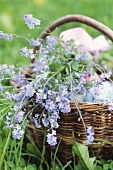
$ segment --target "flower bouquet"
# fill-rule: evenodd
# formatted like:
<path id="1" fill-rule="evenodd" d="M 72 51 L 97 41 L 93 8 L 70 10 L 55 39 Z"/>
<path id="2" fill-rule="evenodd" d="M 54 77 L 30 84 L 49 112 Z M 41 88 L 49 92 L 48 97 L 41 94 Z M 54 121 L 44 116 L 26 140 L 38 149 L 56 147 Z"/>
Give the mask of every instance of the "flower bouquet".
<path id="1" fill-rule="evenodd" d="M 100 144 L 100 142 L 94 140 L 94 137 L 102 140 L 107 138 L 110 142 L 113 134 L 112 126 L 113 112 L 112 102 L 113 98 L 112 83 L 108 82 L 109 79 L 112 73 L 109 70 L 108 74 L 104 71 L 102 66 L 94 62 L 93 56 L 85 51 L 79 51 L 73 40 L 65 42 L 65 46 L 62 38 L 51 36 L 47 36 L 49 31 L 54 27 L 50 26 L 51 29 L 47 29 L 41 37 L 34 40 L 32 37 L 29 41 L 31 46 L 35 46 L 34 50 L 24 47 L 20 49 L 20 54 L 26 57 L 30 57 L 32 61 L 29 66 L 16 67 L 13 65 L 9 66 L 6 64 L 0 65 L 0 90 L 1 94 L 6 100 L 10 100 L 11 103 L 7 110 L 4 114 L 1 114 L 1 119 L 5 117 L 6 128 L 12 129 L 12 137 L 19 140 L 25 133 L 33 137 L 38 147 L 42 149 L 44 138 L 45 140 L 44 131 L 46 134 L 45 144 L 48 156 L 50 156 L 50 152 L 55 150 L 58 144 L 58 156 L 63 163 L 72 158 L 72 146 L 74 141 L 77 141 L 87 145 L 92 148 L 94 153 Z M 24 16 L 25 22 L 30 29 L 34 29 L 37 25 L 39 26 L 41 22 L 30 14 Z M 10 41 L 13 39 L 13 35 L 6 34 L 1 31 L 0 33 L 0 37 Z M 13 86 L 7 86 L 3 84 L 5 79 L 10 79 Z M 100 75 L 96 74 L 99 70 Z M 101 94 L 102 88 L 104 95 Z M 46 36 L 45 42 L 43 36 Z"/>

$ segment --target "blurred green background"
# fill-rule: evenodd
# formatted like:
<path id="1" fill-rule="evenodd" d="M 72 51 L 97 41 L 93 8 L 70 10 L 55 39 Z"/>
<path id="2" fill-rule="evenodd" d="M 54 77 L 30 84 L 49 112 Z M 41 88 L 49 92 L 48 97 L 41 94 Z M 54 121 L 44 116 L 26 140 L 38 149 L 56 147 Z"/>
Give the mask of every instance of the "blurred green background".
<path id="1" fill-rule="evenodd" d="M 33 16 L 39 19 L 44 23 L 44 27 L 45 27 L 50 23 L 62 16 L 69 14 L 80 14 L 88 16 L 93 18 L 103 23 L 112 29 L 113 29 L 113 0 L 77 0 L 26 0 L 0 0 L 0 31 L 3 31 L 9 33 L 20 34 L 26 37 L 28 37 L 29 32 L 30 33 L 32 37 L 36 38 L 40 33 L 43 29 L 43 28 L 36 30 L 29 30 L 27 26 L 27 25 L 24 24 L 23 18 L 24 14 L 33 14 Z M 26 65 L 29 61 L 29 60 L 21 56 L 20 57 L 19 50 L 24 46 L 28 46 L 29 44 L 24 40 L 19 38 L 15 38 L 12 42 L 6 41 L 2 39 L 0 39 L 0 63 L 3 64 L 3 63 L 14 64 L 22 62 Z M 63 30 L 74 27 L 78 26 L 82 26 L 91 36 L 95 38 L 99 33 L 93 29 L 88 26 L 82 24 L 74 23 L 73 24 L 69 24 L 62 27 L 57 30 L 54 34 L 59 35 L 59 33 Z"/>

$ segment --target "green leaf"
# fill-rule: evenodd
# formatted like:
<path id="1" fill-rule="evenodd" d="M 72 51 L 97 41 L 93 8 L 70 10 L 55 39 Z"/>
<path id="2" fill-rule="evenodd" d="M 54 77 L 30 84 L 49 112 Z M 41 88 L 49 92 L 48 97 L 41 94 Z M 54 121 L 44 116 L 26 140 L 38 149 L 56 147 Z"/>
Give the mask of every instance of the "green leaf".
<path id="1" fill-rule="evenodd" d="M 106 159 L 105 161 L 102 157 L 100 160 L 96 160 L 97 163 L 101 165 L 107 164 L 106 163 Z"/>
<path id="2" fill-rule="evenodd" d="M 108 164 L 104 164 L 103 166 L 103 170 L 108 170 L 110 167 L 110 165 Z"/>
<path id="3" fill-rule="evenodd" d="M 65 67 L 55 58 L 54 58 L 49 66 L 51 70 L 52 71 L 56 71 L 61 70 Z"/>
<path id="4" fill-rule="evenodd" d="M 18 167 L 14 170 L 23 170 L 23 168 L 19 167 Z"/>
<path id="5" fill-rule="evenodd" d="M 64 167 L 63 166 L 62 170 L 66 170 L 64 169 L 70 165 L 72 161 L 68 161 Z"/>
<path id="6" fill-rule="evenodd" d="M 7 161 L 6 164 L 7 162 L 8 167 L 13 168 L 15 168 L 15 164 L 11 161 Z"/>
<path id="7" fill-rule="evenodd" d="M 69 67 L 66 67 L 65 70 L 66 74 L 69 75 Z"/>
<path id="8" fill-rule="evenodd" d="M 80 168 L 79 164 L 77 166 L 76 164 L 74 168 L 76 169 L 74 170 L 80 170 Z"/>
<path id="9" fill-rule="evenodd" d="M 33 166 L 32 165 L 28 165 L 26 169 L 27 170 L 35 170 Z"/>
<path id="10" fill-rule="evenodd" d="M 31 143 L 27 143 L 27 150 L 28 152 L 33 154 L 34 155 L 38 157 L 40 157 L 40 152 L 39 154 L 35 146 Z"/>
<path id="11" fill-rule="evenodd" d="M 74 71 L 78 71 L 79 65 L 76 61 L 74 61 L 71 63 L 71 67 Z"/>
<path id="12" fill-rule="evenodd" d="M 91 167 L 93 165 L 94 167 L 94 162 L 96 158 L 94 157 L 90 158 L 89 157 L 89 162 Z"/>
<path id="13" fill-rule="evenodd" d="M 62 76 L 60 72 L 57 74 L 57 79 L 60 80 Z"/>
<path id="14" fill-rule="evenodd" d="M 88 147 L 82 144 L 75 142 L 73 146 L 73 153 L 75 153 L 80 159 L 81 163 L 80 163 L 83 168 L 83 166 L 86 167 L 86 170 L 94 170 L 95 166 L 94 164 L 95 158 L 89 158 L 89 154 Z"/>
<path id="15" fill-rule="evenodd" d="M 81 158 L 78 162 L 78 164 L 79 170 L 90 170 L 88 168 L 82 159 Z"/>
<path id="16" fill-rule="evenodd" d="M 96 166 L 95 169 L 96 170 L 102 170 L 104 169 L 100 166 Z"/>
<path id="17" fill-rule="evenodd" d="M 85 158 L 85 161 L 90 161 L 88 160 L 89 159 L 89 152 L 88 152 L 88 147 L 80 143 L 76 142 L 74 143 L 74 145 L 73 145 L 73 151 L 78 157 L 83 159 Z M 86 159 L 87 159 L 87 160 Z"/>
<path id="18" fill-rule="evenodd" d="M 109 168 L 113 169 L 113 160 L 110 164 L 110 167 Z"/>
<path id="19" fill-rule="evenodd" d="M 26 164 L 25 159 L 21 157 L 20 160 L 18 167 L 19 166 L 23 168 L 27 165 Z"/>
<path id="20" fill-rule="evenodd" d="M 33 170 L 37 170 L 37 168 L 36 164 L 32 164 L 32 167 L 35 169 Z"/>

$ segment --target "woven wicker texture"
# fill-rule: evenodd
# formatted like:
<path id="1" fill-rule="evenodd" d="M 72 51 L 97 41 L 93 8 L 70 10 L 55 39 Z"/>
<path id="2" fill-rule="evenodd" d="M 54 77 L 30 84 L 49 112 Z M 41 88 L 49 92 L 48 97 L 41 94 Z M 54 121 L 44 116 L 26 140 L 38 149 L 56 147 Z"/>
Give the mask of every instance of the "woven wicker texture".
<path id="1" fill-rule="evenodd" d="M 88 103 L 84 102 L 78 103 L 78 107 L 77 109 L 74 102 L 70 102 L 71 108 L 71 113 L 67 114 L 60 113 L 59 126 L 58 130 L 57 131 L 57 136 L 60 143 L 57 155 L 61 162 L 65 163 L 71 159 L 72 159 L 72 147 L 73 143 L 72 132 L 74 135 L 74 141 L 76 141 L 85 144 L 86 142 L 86 134 L 83 123 L 78 112 L 78 108 L 79 108 L 80 111 L 85 124 L 85 126 L 92 126 L 94 130 L 95 136 L 96 139 L 103 140 L 107 139 L 108 142 L 113 142 L 113 112 L 109 111 L 107 105 L 108 104 Z M 106 26 L 95 20 L 85 16 L 79 15 L 69 15 L 61 18 L 51 24 L 39 37 L 45 39 L 48 34 L 49 34 L 58 27 L 69 22 L 78 22 L 86 24 L 98 30 L 108 37 L 110 39 L 113 41 L 113 31 L 111 30 Z M 89 146 L 90 154 L 93 155 L 97 154 L 105 158 L 110 158 L 112 153 L 111 150 L 113 147 L 106 142 L 106 141 L 102 142 L 97 140 L 93 140 L 95 141 Z M 39 149 L 41 150 L 43 145 L 44 134 L 45 128 L 36 129 L 33 123 L 31 117 L 31 123 L 27 125 L 26 135 L 27 134 L 28 134 L 33 137 L 34 140 Z M 51 151 L 55 152 L 56 148 L 57 147 L 51 147 L 46 143 L 46 155 L 49 159 Z M 41 114 L 41 108 L 37 107 L 35 110 L 36 113 Z M 33 52 L 37 52 L 35 51 L 40 47 L 35 47 Z M 28 111 L 31 108 L 27 107 Z M 30 61 L 34 63 L 34 60 Z"/>
<path id="2" fill-rule="evenodd" d="M 67 114 L 60 114 L 59 127 L 57 131 L 57 135 L 58 139 L 60 142 L 58 153 L 57 155 L 60 160 L 64 163 L 72 158 L 72 147 L 73 143 L 72 132 L 74 133 L 74 140 L 81 143 L 85 144 L 86 142 L 86 133 L 81 119 L 77 109 L 72 101 L 71 106 L 71 113 Z M 78 105 L 82 114 L 82 116 L 86 126 L 93 126 L 93 127 L 95 134 L 95 138 L 103 140 L 106 139 L 110 142 L 113 142 L 113 112 L 108 111 L 107 106 L 107 105 L 100 104 L 96 103 L 87 103 L 83 102 L 85 103 L 79 103 Z M 113 147 L 107 143 L 106 142 L 98 141 L 98 140 L 93 142 L 89 148 L 91 155 L 93 155 L 97 154 L 105 158 L 110 158 L 112 153 L 110 149 L 112 149 Z M 31 120 L 31 124 L 27 124 L 27 134 L 28 134 L 33 137 L 33 138 L 35 142 L 39 148 L 41 150 L 43 146 L 44 132 L 44 128 L 36 129 L 34 125 Z M 51 147 L 46 143 L 47 148 L 46 151 L 48 158 L 50 157 L 50 153 L 51 151 L 55 152 L 55 147 Z M 42 112 L 40 108 L 36 108 L 35 112 L 39 114 L 43 113 Z M 106 153 L 108 154 L 106 156 L 105 152 Z"/>

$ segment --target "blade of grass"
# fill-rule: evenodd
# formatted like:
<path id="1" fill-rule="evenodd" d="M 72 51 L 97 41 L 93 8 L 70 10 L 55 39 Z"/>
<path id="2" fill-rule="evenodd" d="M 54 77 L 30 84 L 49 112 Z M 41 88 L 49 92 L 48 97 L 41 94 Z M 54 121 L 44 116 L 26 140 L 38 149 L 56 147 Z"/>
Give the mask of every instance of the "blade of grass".
<path id="1" fill-rule="evenodd" d="M 6 143 L 3 150 L 3 153 L 0 160 L 0 169 L 1 169 L 3 162 L 6 152 L 10 138 L 11 134 L 11 132 L 10 130 L 7 138 Z"/>

